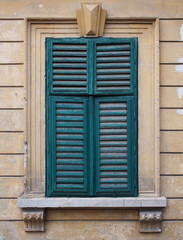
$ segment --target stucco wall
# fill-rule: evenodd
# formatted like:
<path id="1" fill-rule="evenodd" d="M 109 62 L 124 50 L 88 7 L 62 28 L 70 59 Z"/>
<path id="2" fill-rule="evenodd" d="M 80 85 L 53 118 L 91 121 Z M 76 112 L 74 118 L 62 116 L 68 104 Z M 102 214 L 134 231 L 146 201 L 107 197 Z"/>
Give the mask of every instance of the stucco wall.
<path id="1" fill-rule="evenodd" d="M 47 0 L 42 1 L 30 0 L 0 0 L 0 124 L 0 239 L 24 240 L 35 239 L 41 240 L 45 239 L 84 240 L 112 240 L 125 239 L 129 240 L 142 239 L 147 240 L 158 239 L 165 240 L 183 239 L 183 188 L 182 184 L 183 180 L 183 2 L 180 0 L 155 0 L 151 0 L 147 1 L 143 0 L 126 1 L 120 0 L 107 0 L 101 1 L 104 9 L 107 9 L 108 17 L 131 17 L 135 18 L 160 17 L 160 91 L 161 163 L 161 195 L 168 197 L 168 206 L 163 212 L 163 230 L 161 234 L 139 234 L 138 210 L 46 210 L 46 231 L 43 233 L 26 233 L 24 229 L 21 210 L 17 208 L 17 198 L 24 188 L 24 154 L 25 124 L 25 113 L 26 101 L 25 96 L 26 92 L 25 85 L 26 68 L 25 59 L 25 35 L 26 18 L 46 18 L 75 17 L 75 9 L 80 8 L 80 1 L 75 1 L 69 0 L 65 1 Z"/>

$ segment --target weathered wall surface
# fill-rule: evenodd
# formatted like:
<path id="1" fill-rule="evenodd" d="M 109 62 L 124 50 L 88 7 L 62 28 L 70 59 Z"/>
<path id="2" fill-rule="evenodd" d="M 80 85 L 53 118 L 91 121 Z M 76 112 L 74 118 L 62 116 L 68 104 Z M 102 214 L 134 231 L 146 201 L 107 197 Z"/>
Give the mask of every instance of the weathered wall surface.
<path id="1" fill-rule="evenodd" d="M 160 114 L 161 120 L 160 124 L 161 130 L 161 195 L 168 197 L 168 206 L 163 213 L 163 232 L 160 234 L 140 234 L 138 230 L 139 226 L 137 210 L 47 210 L 46 215 L 46 231 L 43 233 L 27 233 L 24 231 L 21 210 L 17 208 L 16 199 L 23 190 L 24 186 L 24 150 L 25 128 L 25 109 L 26 105 L 25 96 L 26 92 L 25 85 L 26 68 L 25 63 L 25 28 L 26 18 L 48 18 L 75 17 L 75 9 L 80 8 L 80 0 L 74 0 L 61 1 L 51 0 L 53 1 L 43 0 L 39 1 L 33 0 L 0 0 L 0 124 L 0 239 L 15 240 L 41 240 L 45 239 L 49 240 L 53 239 L 76 240 L 116 240 L 120 239 L 135 240 L 151 240 L 155 239 L 168 240 L 172 240 L 183 239 L 183 118 L 183 2 L 180 0 L 151 0 L 147 1 L 143 0 L 126 1 L 114 0 L 101 0 L 103 8 L 108 10 L 108 17 L 139 17 L 143 18 L 150 17 L 160 17 Z"/>

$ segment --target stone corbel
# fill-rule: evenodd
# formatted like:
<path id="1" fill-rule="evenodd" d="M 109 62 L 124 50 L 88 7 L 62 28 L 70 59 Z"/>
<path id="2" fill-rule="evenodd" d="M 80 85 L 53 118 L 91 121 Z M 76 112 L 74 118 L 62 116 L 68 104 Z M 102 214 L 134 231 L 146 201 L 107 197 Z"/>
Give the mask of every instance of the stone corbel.
<path id="1" fill-rule="evenodd" d="M 102 36 L 103 34 L 105 22 L 106 15 L 107 11 L 102 9 L 101 7 L 101 3 L 90 2 L 88 3 L 81 3 L 81 10 L 76 10 L 76 15 L 79 28 L 80 36 L 89 37 L 95 37 Z"/>
<path id="2" fill-rule="evenodd" d="M 34 209 L 30 208 L 32 209 L 23 209 L 23 215 L 24 225 L 25 231 L 31 231 L 31 232 L 35 231 L 39 231 L 43 232 L 45 230 L 44 225 L 44 217 L 45 219 L 44 209 Z"/>
<path id="3" fill-rule="evenodd" d="M 140 217 L 140 232 L 147 233 L 160 233 L 161 231 L 162 213 L 161 209 L 155 210 L 144 210 L 144 209 L 139 211 Z"/>

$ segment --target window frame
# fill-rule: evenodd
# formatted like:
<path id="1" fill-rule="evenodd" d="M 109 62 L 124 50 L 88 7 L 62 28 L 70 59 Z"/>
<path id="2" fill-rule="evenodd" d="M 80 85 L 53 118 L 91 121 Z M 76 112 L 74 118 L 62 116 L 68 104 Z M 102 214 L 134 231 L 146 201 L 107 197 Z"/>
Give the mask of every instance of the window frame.
<path id="1" fill-rule="evenodd" d="M 133 36 L 139 38 L 140 47 L 139 62 L 139 90 L 140 88 L 138 103 L 139 101 L 139 127 L 139 167 L 138 173 L 139 179 L 139 198 L 146 197 L 150 200 L 160 197 L 160 187 L 159 158 L 160 154 L 159 149 L 159 76 L 159 21 L 157 18 L 135 19 L 118 19 L 112 18 L 106 20 L 106 27 L 104 31 L 104 37 L 112 37 L 116 36 L 123 37 Z M 77 37 L 78 33 L 76 19 L 72 19 L 59 19 L 54 21 L 47 19 L 45 20 L 27 19 L 27 36 L 26 47 L 27 51 L 26 62 L 27 69 L 26 74 L 27 84 L 26 82 L 27 96 L 26 118 L 27 126 L 26 138 L 25 140 L 28 144 L 25 150 L 25 168 L 26 172 L 25 177 L 25 187 L 24 196 L 34 198 L 38 196 L 45 198 L 45 158 L 44 151 L 45 147 L 44 116 L 44 104 L 45 100 L 44 95 L 44 63 L 45 55 L 43 45 L 46 37 L 61 37 L 65 36 L 65 27 L 69 26 L 68 37 Z M 124 28 L 121 32 L 114 32 L 111 27 L 116 24 Z M 148 119 L 150 128 L 146 129 L 142 124 Z M 143 99 L 145 99 L 146 105 L 144 104 Z M 74 26 L 71 32 L 71 26 Z M 150 70 L 147 66 L 151 66 Z M 147 91 L 141 91 L 145 89 Z"/>

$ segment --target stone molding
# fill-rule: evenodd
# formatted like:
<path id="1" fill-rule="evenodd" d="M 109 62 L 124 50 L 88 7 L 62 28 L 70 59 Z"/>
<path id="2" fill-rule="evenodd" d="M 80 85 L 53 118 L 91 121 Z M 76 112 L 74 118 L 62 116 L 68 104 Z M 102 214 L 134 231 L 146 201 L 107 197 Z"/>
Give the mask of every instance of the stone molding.
<path id="1" fill-rule="evenodd" d="M 45 214 L 44 213 L 44 209 L 38 209 L 31 208 L 27 209 L 23 209 L 23 215 L 24 225 L 25 231 L 39 231 L 43 232 L 45 228 L 44 227 L 44 218 Z"/>

